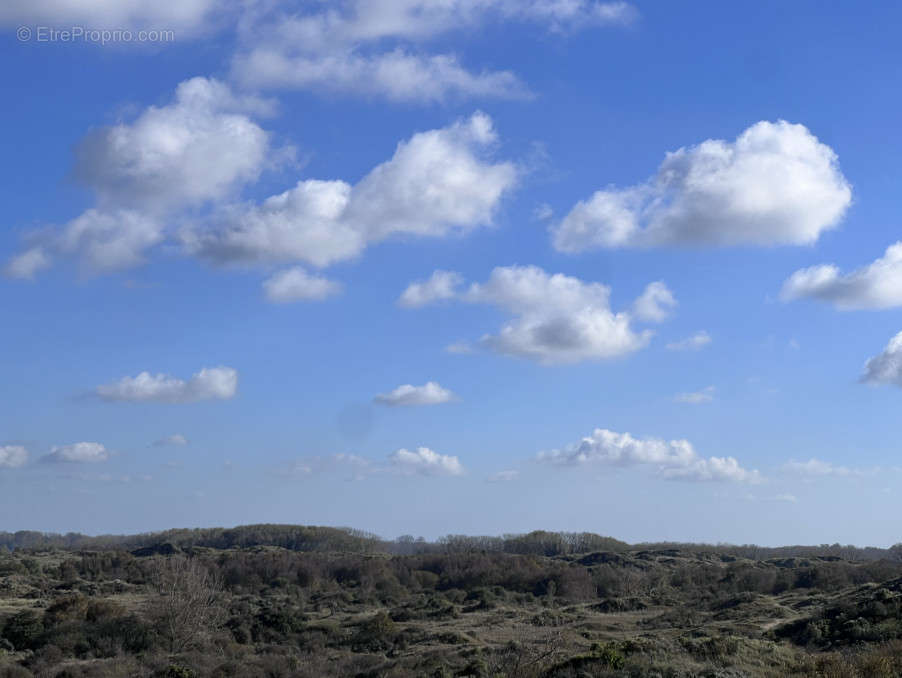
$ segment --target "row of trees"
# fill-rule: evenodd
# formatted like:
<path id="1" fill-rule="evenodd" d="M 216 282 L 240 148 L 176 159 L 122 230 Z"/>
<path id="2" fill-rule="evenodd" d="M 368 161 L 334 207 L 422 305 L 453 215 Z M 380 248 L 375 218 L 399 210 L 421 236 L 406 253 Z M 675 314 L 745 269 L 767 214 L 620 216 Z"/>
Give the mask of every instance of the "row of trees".
<path id="1" fill-rule="evenodd" d="M 590 533 L 536 531 L 525 534 L 508 534 L 501 536 L 448 535 L 433 542 L 407 535 L 390 541 L 360 530 L 314 526 L 260 524 L 229 528 L 174 529 L 162 532 L 124 536 L 120 535 L 86 536 L 78 533 L 52 534 L 32 531 L 0 532 L 0 550 L 137 550 L 166 544 L 178 549 L 201 547 L 221 549 L 273 546 L 295 551 L 313 552 L 382 553 L 405 555 L 428 553 L 453 553 L 493 552 L 526 555 L 559 556 L 603 551 L 620 552 L 642 550 L 675 550 L 695 552 L 702 551 L 756 560 L 797 557 L 831 557 L 849 560 L 874 561 L 884 559 L 902 561 L 902 543 L 887 549 L 835 544 L 808 546 L 763 547 L 755 545 L 699 544 L 668 542 L 630 544 L 613 538 Z"/>

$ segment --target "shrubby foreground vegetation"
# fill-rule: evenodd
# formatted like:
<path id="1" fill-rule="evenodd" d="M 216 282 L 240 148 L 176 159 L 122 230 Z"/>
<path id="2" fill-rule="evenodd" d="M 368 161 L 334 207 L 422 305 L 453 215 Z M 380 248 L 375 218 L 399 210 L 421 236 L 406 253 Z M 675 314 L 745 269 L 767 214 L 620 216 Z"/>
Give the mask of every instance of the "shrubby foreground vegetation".
<path id="1" fill-rule="evenodd" d="M 0 678 L 86 678 L 145 676 L 149 678 L 379 676 L 571 678 L 601 676 L 738 678 L 744 676 L 902 676 L 902 550 L 833 546 L 773 548 L 679 544 L 630 544 L 592 534 L 538 532 L 500 537 L 450 536 L 432 543 L 410 537 L 389 541 L 353 530 L 315 527 L 259 525 L 227 529 L 174 530 L 150 535 L 89 537 L 28 532 L 0 533 Z"/>

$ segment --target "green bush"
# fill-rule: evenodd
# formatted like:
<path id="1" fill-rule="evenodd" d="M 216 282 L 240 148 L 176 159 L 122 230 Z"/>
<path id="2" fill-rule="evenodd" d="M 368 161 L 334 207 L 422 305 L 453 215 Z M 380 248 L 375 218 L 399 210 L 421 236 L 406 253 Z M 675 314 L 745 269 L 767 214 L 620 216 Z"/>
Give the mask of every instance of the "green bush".
<path id="1" fill-rule="evenodd" d="M 17 650 L 33 649 L 44 630 L 41 618 L 32 611 L 23 611 L 7 620 L 3 627 L 1 635 Z"/>

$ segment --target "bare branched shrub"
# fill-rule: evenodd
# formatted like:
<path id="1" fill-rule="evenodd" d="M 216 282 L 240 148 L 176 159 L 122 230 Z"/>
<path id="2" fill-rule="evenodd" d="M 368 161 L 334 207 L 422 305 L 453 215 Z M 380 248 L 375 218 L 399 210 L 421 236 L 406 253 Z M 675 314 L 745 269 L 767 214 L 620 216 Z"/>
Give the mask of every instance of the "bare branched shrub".
<path id="1" fill-rule="evenodd" d="M 196 558 L 178 557 L 168 557 L 154 562 L 151 578 L 157 595 L 149 601 L 149 615 L 171 654 L 176 654 L 199 645 L 225 622 L 225 610 L 221 604 L 222 586 L 220 578 Z"/>

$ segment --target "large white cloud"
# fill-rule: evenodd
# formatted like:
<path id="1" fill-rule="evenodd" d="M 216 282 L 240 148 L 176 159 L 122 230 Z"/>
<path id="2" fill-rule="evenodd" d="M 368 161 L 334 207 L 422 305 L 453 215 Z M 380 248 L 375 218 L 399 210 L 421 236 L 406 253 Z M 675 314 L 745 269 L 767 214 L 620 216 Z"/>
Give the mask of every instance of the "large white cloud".
<path id="1" fill-rule="evenodd" d="M 815 242 L 823 232 L 836 226 L 851 202 L 851 188 L 840 171 L 836 154 L 801 124 L 759 122 L 746 129 L 733 143 L 720 140 L 707 140 L 698 145 L 668 153 L 655 175 L 645 183 L 627 188 L 612 187 L 597 191 L 590 199 L 578 203 L 562 221 L 552 226 L 553 244 L 558 250 L 573 253 L 597 248 L 646 247 L 673 245 L 803 245 Z"/>
<path id="2" fill-rule="evenodd" d="M 462 475 L 465 471 L 457 456 L 440 454 L 426 447 L 419 447 L 413 451 L 402 448 L 398 450 L 389 457 L 391 461 L 399 472 L 407 474 L 457 476 Z"/>
<path id="3" fill-rule="evenodd" d="M 154 375 L 145 371 L 134 377 L 124 377 L 116 382 L 99 386 L 95 390 L 97 396 L 106 401 L 126 401 L 141 402 L 152 401 L 170 403 L 184 403 L 215 399 L 231 399 L 237 394 L 238 374 L 235 369 L 228 367 L 202 368 L 187 381 L 163 373 Z"/>
<path id="4" fill-rule="evenodd" d="M 294 188 L 258 204 L 240 207 L 220 216 L 213 227 L 189 229 L 182 234 L 187 251 L 220 263 L 237 262 L 301 261 L 320 267 L 358 256 L 367 245 L 398 235 L 439 237 L 489 225 L 502 198 L 514 185 L 518 175 L 514 165 L 507 162 L 494 163 L 485 156 L 497 138 L 490 117 L 480 113 L 441 129 L 418 133 L 399 145 L 391 159 L 370 171 L 362 180 L 353 186 L 343 181 L 303 180 Z"/>
<path id="5" fill-rule="evenodd" d="M 902 387 L 902 332 L 898 332 L 888 343 L 883 352 L 867 360 L 864 372 L 861 378 L 862 382 L 872 384 L 889 384 Z"/>
<path id="6" fill-rule="evenodd" d="M 454 0 L 439 2 L 428 0 L 345 0 L 307 12 L 286 10 L 279 6 L 276 12 L 251 12 L 243 27 L 243 47 L 233 61 L 233 77 L 249 86 L 301 88 L 368 96 L 381 96 L 391 100 L 431 102 L 470 96 L 512 98 L 527 96 L 527 88 L 508 70 L 468 70 L 453 53 L 433 54 L 424 49 L 426 43 L 451 31 L 476 28 L 491 21 L 525 21 L 542 23 L 558 33 L 594 25 L 629 23 L 636 10 L 625 2 L 595 2 L 584 0 Z"/>
<path id="7" fill-rule="evenodd" d="M 378 394 L 374 399 L 374 403 L 390 406 L 411 406 L 443 404 L 455 400 L 455 394 L 434 381 L 430 381 L 420 387 L 408 384 L 401 385 L 387 393 Z"/>
<path id="8" fill-rule="evenodd" d="M 431 283 L 415 283 L 401 295 L 401 299 L 415 300 L 408 306 L 419 306 L 431 300 L 444 299 L 452 296 L 462 302 L 493 305 L 514 317 L 496 333 L 484 335 L 479 342 L 482 347 L 503 354 L 531 359 L 544 364 L 577 363 L 585 360 L 608 359 L 625 355 L 643 348 L 651 338 L 651 331 L 634 331 L 630 312 L 613 313 L 610 307 L 610 288 L 599 283 L 590 283 L 562 274 L 549 274 L 537 266 L 495 267 L 486 283 L 472 283 L 466 291 L 454 292 L 459 281 L 443 272 L 453 285 L 438 287 L 442 294 L 431 294 Z"/>
<path id="9" fill-rule="evenodd" d="M 315 301 L 322 300 L 335 295 L 341 291 L 341 284 L 320 276 L 312 275 L 300 267 L 293 267 L 274 274 L 263 283 L 266 298 L 273 303 L 288 303 L 300 301 Z"/>
<path id="10" fill-rule="evenodd" d="M 94 442 L 79 442 L 72 444 L 52 447 L 51 452 L 43 457 L 43 461 L 54 463 L 97 463 L 107 461 L 111 455 L 104 445 Z"/>
<path id="11" fill-rule="evenodd" d="M 744 469 L 734 457 L 700 457 L 687 440 L 636 439 L 628 433 L 619 433 L 605 429 L 596 429 L 591 435 L 568 447 L 539 454 L 538 461 L 570 466 L 589 464 L 601 464 L 625 467 L 636 466 L 649 466 L 655 468 L 666 478 L 702 481 L 730 481 L 754 483 L 761 479 L 758 471 Z"/>
<path id="12" fill-rule="evenodd" d="M 5 445 L 0 447 L 0 468 L 17 468 L 24 465 L 28 461 L 29 454 L 27 450 L 24 446 L 16 445 Z"/>
<path id="13" fill-rule="evenodd" d="M 814 266 L 796 271 L 784 283 L 780 297 L 786 301 L 807 297 L 833 303 L 839 310 L 872 309 L 884 309 L 902 306 L 902 242 L 897 242 L 887 248 L 884 256 L 864 267 L 844 275 L 837 266 L 831 264 Z"/>
<path id="14" fill-rule="evenodd" d="M 237 96 L 220 81 L 197 77 L 178 84 L 173 101 L 163 107 L 149 106 L 132 122 L 101 128 L 89 134 L 78 147 L 74 175 L 96 194 L 97 205 L 61 227 L 48 229 L 29 235 L 30 247 L 7 263 L 5 273 L 12 277 L 29 278 L 50 265 L 55 257 L 75 257 L 87 273 L 102 273 L 132 267 L 144 261 L 145 251 L 164 240 L 166 225 L 177 211 L 232 196 L 242 185 L 256 180 L 272 154 L 269 135 L 247 115 L 267 113 L 272 105 L 255 97 Z"/>
<path id="15" fill-rule="evenodd" d="M 150 106 L 134 121 L 100 129 L 88 135 L 77 148 L 75 176 L 98 193 L 100 202 L 158 209 L 173 206 L 191 205 L 226 196 L 236 186 L 255 180 L 263 168 L 269 148 L 269 135 L 247 115 L 268 113 L 272 105 L 260 99 L 235 95 L 228 86 L 214 79 L 196 77 L 178 84 L 173 102 L 162 107 Z"/>

